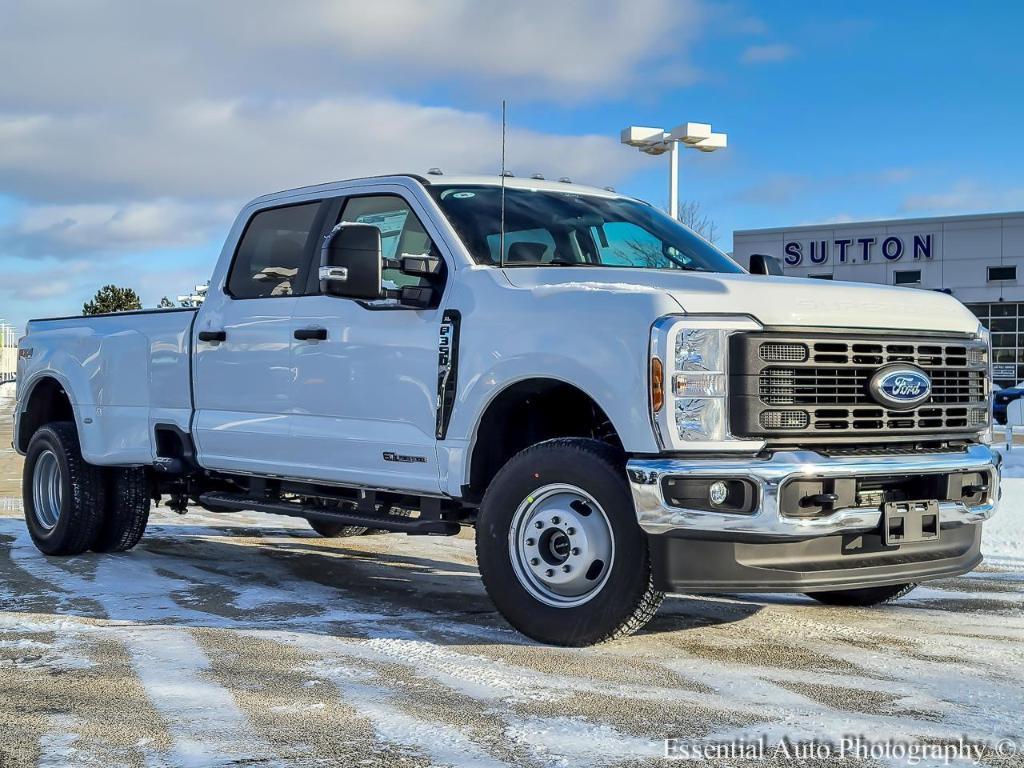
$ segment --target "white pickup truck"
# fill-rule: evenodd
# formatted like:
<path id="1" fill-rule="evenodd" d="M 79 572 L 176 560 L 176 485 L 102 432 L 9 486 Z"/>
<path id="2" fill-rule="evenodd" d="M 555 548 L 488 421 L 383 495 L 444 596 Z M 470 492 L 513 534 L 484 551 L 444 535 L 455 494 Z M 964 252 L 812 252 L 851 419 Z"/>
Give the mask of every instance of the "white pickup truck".
<path id="1" fill-rule="evenodd" d="M 360 179 L 272 194 L 247 204 L 231 229 L 201 308 L 33 320 L 21 342 L 14 447 L 26 456 L 23 487 L 26 522 L 39 549 L 52 556 L 129 549 L 140 540 L 154 499 L 182 512 L 191 502 L 213 511 L 254 510 L 306 518 L 321 535 L 353 535 L 367 529 L 448 536 L 472 525 L 484 586 L 512 626 L 542 642 L 582 646 L 637 631 L 655 614 L 665 592 L 803 592 L 829 604 L 870 605 L 901 596 L 920 581 L 965 573 L 981 563 L 981 530 L 999 496 L 999 458 L 990 448 L 990 359 L 987 334 L 969 310 L 940 292 L 775 277 L 772 261 L 755 257 L 750 274 L 695 234 L 648 204 L 604 190 L 555 181 L 433 175 Z"/>

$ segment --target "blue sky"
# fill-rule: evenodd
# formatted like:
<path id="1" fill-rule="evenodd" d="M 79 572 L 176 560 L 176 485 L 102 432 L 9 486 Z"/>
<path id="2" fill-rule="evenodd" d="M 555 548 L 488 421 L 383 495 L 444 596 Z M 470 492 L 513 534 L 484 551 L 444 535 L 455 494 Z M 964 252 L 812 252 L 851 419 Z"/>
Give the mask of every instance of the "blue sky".
<path id="1" fill-rule="evenodd" d="M 1009 2 L 716 3 L 703 0 L 577 0 L 515 3 L 413 0 L 210 3 L 188 0 L 167 7 L 103 0 L 60 6 L 0 0 L 0 68 L 7 74 L 0 82 L 0 256 L 8 278 L 0 284 L 0 316 L 20 324 L 31 316 L 78 313 L 84 300 L 107 281 L 135 287 L 148 307 L 207 278 L 235 209 L 246 199 L 270 190 L 356 175 L 443 166 L 448 172 L 497 169 L 499 100 L 510 101 L 509 167 L 608 185 L 664 205 L 668 159 L 647 157 L 617 144 L 618 130 L 630 123 L 670 127 L 683 120 L 708 122 L 729 134 L 729 149 L 715 154 L 683 152 L 681 197 L 697 201 L 719 226 L 719 244 L 729 250 L 734 229 L 817 222 L 1024 209 L 1024 163 L 1018 143 L 1024 121 L 1024 57 L 1021 52 L 1024 6 Z"/>

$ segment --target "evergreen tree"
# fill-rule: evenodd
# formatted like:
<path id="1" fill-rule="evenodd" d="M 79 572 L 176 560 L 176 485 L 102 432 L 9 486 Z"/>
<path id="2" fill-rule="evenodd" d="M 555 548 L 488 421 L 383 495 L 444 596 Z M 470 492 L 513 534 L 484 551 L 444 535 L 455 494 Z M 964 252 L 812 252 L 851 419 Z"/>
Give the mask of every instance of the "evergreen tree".
<path id="1" fill-rule="evenodd" d="M 139 296 L 133 289 L 120 287 L 113 285 L 106 285 L 97 292 L 91 301 L 87 302 L 83 305 L 83 315 L 94 315 L 133 310 L 140 310 L 142 306 Z"/>

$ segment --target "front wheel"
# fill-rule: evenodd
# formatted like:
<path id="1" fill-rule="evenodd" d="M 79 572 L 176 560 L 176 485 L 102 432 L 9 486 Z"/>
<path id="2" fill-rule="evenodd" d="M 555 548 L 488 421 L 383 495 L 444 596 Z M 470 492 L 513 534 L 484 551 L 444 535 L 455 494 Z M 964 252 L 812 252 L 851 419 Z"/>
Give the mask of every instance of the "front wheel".
<path id="1" fill-rule="evenodd" d="M 853 607 L 865 607 L 872 606 L 895 600 L 906 595 L 916 588 L 916 582 L 886 586 L 857 589 L 828 591 L 808 593 L 808 596 L 826 605 Z"/>
<path id="2" fill-rule="evenodd" d="M 654 615 L 665 595 L 654 588 L 646 537 L 637 523 L 621 452 L 602 442 L 584 439 L 558 439 L 537 444 L 516 455 L 496 475 L 482 501 L 476 528 L 477 557 L 485 588 L 502 615 L 520 632 L 540 642 L 568 646 L 585 646 L 629 635 L 643 627 Z"/>

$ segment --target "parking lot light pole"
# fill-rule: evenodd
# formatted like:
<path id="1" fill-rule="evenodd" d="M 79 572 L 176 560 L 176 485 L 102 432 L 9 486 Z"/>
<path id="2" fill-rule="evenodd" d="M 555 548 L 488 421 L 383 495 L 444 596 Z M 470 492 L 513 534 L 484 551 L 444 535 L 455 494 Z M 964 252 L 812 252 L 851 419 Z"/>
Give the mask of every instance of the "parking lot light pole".
<path id="1" fill-rule="evenodd" d="M 678 179 L 679 151 L 680 145 L 705 152 L 712 152 L 727 147 L 727 134 L 713 132 L 710 123 L 681 123 L 669 132 L 661 128 L 630 126 L 622 130 L 620 137 L 621 143 L 634 147 L 647 154 L 658 155 L 668 152 L 670 156 L 669 193 L 669 213 L 674 218 L 678 218 Z"/>

